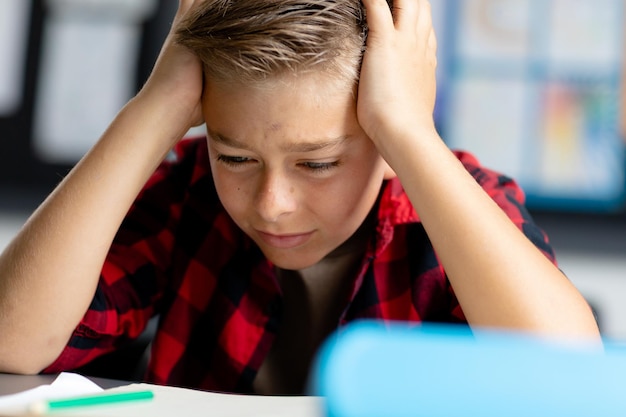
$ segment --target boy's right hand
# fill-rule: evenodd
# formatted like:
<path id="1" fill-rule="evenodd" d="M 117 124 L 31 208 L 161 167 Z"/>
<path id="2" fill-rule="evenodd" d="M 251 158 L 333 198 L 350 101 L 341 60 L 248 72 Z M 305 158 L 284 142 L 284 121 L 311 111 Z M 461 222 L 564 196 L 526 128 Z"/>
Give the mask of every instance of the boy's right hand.
<path id="1" fill-rule="evenodd" d="M 203 0 L 179 0 L 179 6 L 170 31 L 163 45 L 152 72 L 138 97 L 145 97 L 149 101 L 156 101 L 167 100 L 171 110 L 170 114 L 174 119 L 169 121 L 180 126 L 183 135 L 191 127 L 197 126 L 203 123 L 201 100 L 203 88 L 203 77 L 202 64 L 196 55 L 183 46 L 176 43 L 175 38 L 175 33 L 181 22 L 187 15 L 192 8 Z"/>
<path id="2" fill-rule="evenodd" d="M 202 122 L 201 101 L 203 86 L 202 66 L 197 57 L 174 40 L 177 28 L 192 8 L 202 0 L 180 0 L 174 23 L 148 80 L 138 95 L 122 108 L 101 137 L 33 214 L 5 250 L 0 253 L 0 372 L 36 373 L 48 366 L 59 356 L 93 300 L 103 265 L 114 237 L 135 198 L 172 146 L 186 134 L 189 128 Z"/>

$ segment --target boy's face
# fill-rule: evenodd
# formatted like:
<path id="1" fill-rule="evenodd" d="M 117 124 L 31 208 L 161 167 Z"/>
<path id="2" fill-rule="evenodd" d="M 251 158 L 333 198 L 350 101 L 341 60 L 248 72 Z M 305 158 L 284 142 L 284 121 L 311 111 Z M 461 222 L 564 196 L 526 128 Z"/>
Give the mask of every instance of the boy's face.
<path id="1" fill-rule="evenodd" d="M 296 79 L 280 80 L 262 87 L 224 85 L 207 81 L 203 97 L 204 115 L 209 134 L 208 145 L 212 171 L 218 194 L 225 208 L 237 225 L 256 242 L 269 260 L 279 267 L 287 269 L 301 269 L 314 265 L 349 238 L 363 222 L 376 200 L 383 179 L 392 173 L 358 123 L 356 116 L 356 103 L 352 92 L 340 84 L 311 74 Z"/>

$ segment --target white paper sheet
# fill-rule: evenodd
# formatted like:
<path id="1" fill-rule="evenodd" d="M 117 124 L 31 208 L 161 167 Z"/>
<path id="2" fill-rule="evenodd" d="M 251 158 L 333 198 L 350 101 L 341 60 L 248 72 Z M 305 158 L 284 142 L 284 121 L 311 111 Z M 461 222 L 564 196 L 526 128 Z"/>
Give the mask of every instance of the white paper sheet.
<path id="1" fill-rule="evenodd" d="M 35 402 L 50 399 L 97 393 L 104 390 L 86 377 L 73 373 L 61 373 L 50 385 L 41 385 L 37 387 L 11 395 L 0 396 L 0 414 L 5 415 L 18 415 L 26 412 L 29 406 Z"/>

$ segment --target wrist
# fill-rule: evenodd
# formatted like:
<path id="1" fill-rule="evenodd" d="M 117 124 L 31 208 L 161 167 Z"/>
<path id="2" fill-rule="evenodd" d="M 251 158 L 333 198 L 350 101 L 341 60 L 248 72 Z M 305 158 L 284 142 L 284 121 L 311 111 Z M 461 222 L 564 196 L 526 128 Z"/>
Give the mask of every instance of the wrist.
<path id="1" fill-rule="evenodd" d="M 377 128 L 372 129 L 371 139 L 375 144 L 380 153 L 384 156 L 395 151 L 404 152 L 417 146 L 425 145 L 429 143 L 442 141 L 436 129 L 432 119 L 421 120 L 413 118 L 412 120 L 406 119 L 391 123 L 380 123 Z"/>
<path id="2" fill-rule="evenodd" d="M 143 90 L 129 102 L 127 111 L 136 119 L 137 125 L 143 130 L 150 132 L 151 140 L 161 143 L 169 149 L 185 135 L 188 130 L 198 124 L 195 118 L 195 114 L 196 110 L 178 100 L 172 100 L 172 96 L 165 91 Z"/>

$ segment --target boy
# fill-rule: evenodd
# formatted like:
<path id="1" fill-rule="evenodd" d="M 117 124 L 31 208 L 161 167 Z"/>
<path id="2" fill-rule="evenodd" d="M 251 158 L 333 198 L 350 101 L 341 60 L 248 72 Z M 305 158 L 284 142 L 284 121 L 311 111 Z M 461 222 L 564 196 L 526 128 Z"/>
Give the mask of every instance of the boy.
<path id="1" fill-rule="evenodd" d="M 368 30 L 359 0 L 323 0 L 181 0 L 173 29 L 146 85 L 121 111 L 99 141 L 37 210 L 0 259 L 0 370 L 7 372 L 55 371 L 77 367 L 139 335 L 150 317 L 161 316 L 146 377 L 151 382 L 225 391 L 294 394 L 303 391 L 311 358 L 320 342 L 337 327 L 359 317 L 389 320 L 468 322 L 472 326 L 494 326 L 572 338 L 598 339 L 598 328 L 584 299 L 556 267 L 546 238 L 527 216 L 521 192 L 511 180 L 484 169 L 468 154 L 451 152 L 437 134 L 432 117 L 435 95 L 436 44 L 427 0 L 395 0 L 393 16 L 385 0 L 364 0 Z M 179 141 L 190 127 L 206 122 L 208 139 Z M 175 145 L 176 153 L 152 173 Z"/>

